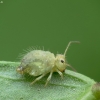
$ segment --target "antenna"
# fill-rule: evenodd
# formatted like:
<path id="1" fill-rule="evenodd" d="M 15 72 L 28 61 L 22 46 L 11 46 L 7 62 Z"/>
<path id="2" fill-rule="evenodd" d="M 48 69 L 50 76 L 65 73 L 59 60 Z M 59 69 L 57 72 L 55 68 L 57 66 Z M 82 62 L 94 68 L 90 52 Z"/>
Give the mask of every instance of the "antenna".
<path id="1" fill-rule="evenodd" d="M 72 42 L 73 43 L 81 43 L 78 41 L 70 41 L 68 44 L 64 53 L 64 57 L 66 54 L 68 49 Z"/>
<path id="2" fill-rule="evenodd" d="M 77 72 L 76 69 L 71 66 L 72 65 L 67 64 L 67 66 L 71 68 L 73 71 Z"/>

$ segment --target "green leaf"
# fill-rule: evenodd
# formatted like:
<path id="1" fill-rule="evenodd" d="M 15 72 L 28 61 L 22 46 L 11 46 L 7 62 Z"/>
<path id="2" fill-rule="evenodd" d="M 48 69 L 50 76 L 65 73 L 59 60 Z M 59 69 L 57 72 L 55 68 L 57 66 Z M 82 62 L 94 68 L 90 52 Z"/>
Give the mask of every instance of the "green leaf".
<path id="1" fill-rule="evenodd" d="M 45 87 L 44 87 L 46 80 L 48 76 L 48 75 L 44 77 L 44 78 L 37 82 L 33 85 L 30 85 L 30 84 L 35 78 L 31 76 L 25 75 L 27 76 L 23 76 L 16 72 L 16 68 L 18 67 L 20 63 L 18 62 L 11 62 L 1 61 L 0 64 L 0 100 L 95 100 L 95 98 L 92 93 L 91 90 L 92 87 L 95 82 L 95 81 L 81 74 L 68 70 L 66 70 L 64 74 L 64 78 L 62 80 L 60 77 L 58 73 L 53 73 L 52 79 L 50 80 L 49 84 Z"/>

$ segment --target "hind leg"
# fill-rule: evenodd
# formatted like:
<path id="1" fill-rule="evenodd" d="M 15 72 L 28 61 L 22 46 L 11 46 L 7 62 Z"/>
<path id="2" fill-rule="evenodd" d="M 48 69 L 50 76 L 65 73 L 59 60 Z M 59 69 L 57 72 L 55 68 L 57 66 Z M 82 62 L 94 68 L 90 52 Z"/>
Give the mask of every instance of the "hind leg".
<path id="1" fill-rule="evenodd" d="M 42 75 L 36 78 L 31 84 L 31 85 L 38 81 L 46 75 L 47 74 L 42 74 Z"/>
<path id="2" fill-rule="evenodd" d="M 53 71 L 51 71 L 50 74 L 47 79 L 45 86 L 47 86 L 47 85 L 50 80 L 52 76 Z"/>

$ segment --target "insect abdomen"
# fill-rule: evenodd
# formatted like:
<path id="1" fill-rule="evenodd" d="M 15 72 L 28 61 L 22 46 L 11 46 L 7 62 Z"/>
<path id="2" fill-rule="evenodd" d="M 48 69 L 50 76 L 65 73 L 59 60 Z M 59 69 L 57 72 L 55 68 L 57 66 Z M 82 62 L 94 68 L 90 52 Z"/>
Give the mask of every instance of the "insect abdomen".
<path id="1" fill-rule="evenodd" d="M 26 54 L 23 58 L 20 67 L 21 65 L 24 70 L 24 73 L 29 73 L 31 75 L 36 76 L 41 75 L 41 74 L 50 72 L 53 67 L 55 59 L 55 58 L 54 54 L 48 51 L 36 50 L 34 50 Z"/>

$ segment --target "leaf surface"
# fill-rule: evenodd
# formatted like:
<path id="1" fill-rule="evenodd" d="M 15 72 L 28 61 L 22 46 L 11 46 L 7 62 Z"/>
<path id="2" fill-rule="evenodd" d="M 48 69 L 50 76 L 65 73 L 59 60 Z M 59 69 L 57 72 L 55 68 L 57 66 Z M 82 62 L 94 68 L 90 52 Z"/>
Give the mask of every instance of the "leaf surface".
<path id="1" fill-rule="evenodd" d="M 16 72 L 16 68 L 18 67 L 20 63 L 18 62 L 12 62 L 0 61 L 0 100 L 95 100 L 93 95 L 92 94 L 91 89 L 93 85 L 94 83 L 95 85 L 95 81 L 89 78 L 88 77 L 78 73 L 68 70 L 66 70 L 64 74 L 64 78 L 62 80 L 60 77 L 58 73 L 53 73 L 52 79 L 50 80 L 49 84 L 45 87 L 44 87 L 46 80 L 48 76 L 49 75 L 47 75 L 39 81 L 34 84 L 35 85 L 30 85 L 30 83 L 36 78 L 32 76 L 23 76 Z"/>

